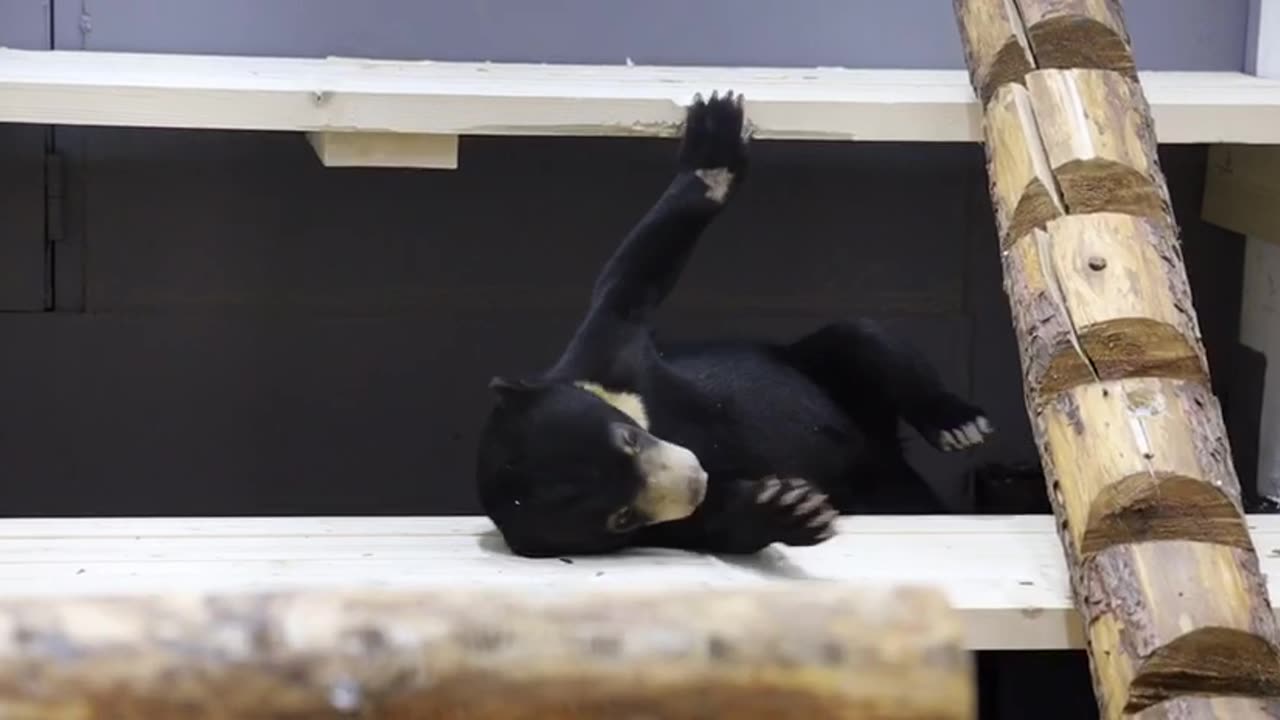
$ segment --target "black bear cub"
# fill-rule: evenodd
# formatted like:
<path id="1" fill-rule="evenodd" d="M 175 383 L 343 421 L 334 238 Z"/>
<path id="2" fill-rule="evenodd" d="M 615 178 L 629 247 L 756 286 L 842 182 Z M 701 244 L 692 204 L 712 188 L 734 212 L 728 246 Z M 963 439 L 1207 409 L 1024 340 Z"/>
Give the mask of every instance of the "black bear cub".
<path id="1" fill-rule="evenodd" d="M 940 500 L 904 459 L 897 427 L 901 418 L 939 450 L 963 449 L 981 443 L 992 430 L 982 411 L 944 389 L 933 369 L 917 353 L 867 321 L 837 322 L 787 344 L 744 342 L 669 347 L 655 342 L 650 329 L 653 314 L 674 286 L 699 237 L 744 180 L 748 164 L 748 139 L 741 95 L 697 96 L 687 110 L 674 178 L 653 207 L 627 235 L 597 277 L 585 316 L 555 366 L 533 377 L 492 379 L 496 405 L 484 426 L 478 452 L 477 477 L 480 502 L 514 553 L 530 557 L 611 552 L 629 546 L 654 546 L 723 553 L 754 553 L 775 542 L 796 546 L 814 545 L 832 536 L 839 512 L 926 513 L 942 511 Z"/>

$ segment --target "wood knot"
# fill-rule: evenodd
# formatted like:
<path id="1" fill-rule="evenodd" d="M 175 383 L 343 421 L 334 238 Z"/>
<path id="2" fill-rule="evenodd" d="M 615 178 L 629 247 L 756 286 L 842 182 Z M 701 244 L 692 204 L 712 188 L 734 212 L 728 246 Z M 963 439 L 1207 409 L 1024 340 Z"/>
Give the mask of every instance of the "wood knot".
<path id="1" fill-rule="evenodd" d="M 729 659 L 734 653 L 733 649 L 727 641 L 717 635 L 712 635 L 708 640 L 708 652 L 711 659 L 721 661 Z"/>
<path id="2" fill-rule="evenodd" d="M 1088 258 L 1087 264 L 1090 269 L 1096 271 L 1102 271 L 1107 267 L 1107 263 L 1106 259 L 1100 256 L 1092 256 Z"/>

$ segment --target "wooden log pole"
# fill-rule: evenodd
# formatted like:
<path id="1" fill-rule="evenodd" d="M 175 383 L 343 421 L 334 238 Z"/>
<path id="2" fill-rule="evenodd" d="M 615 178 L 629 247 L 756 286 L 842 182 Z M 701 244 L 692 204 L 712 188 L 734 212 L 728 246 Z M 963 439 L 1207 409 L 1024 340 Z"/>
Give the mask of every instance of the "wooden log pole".
<path id="1" fill-rule="evenodd" d="M 976 711 L 970 654 L 964 649 L 962 627 L 940 593 L 924 588 L 859 589 L 836 583 L 804 583 L 746 591 L 649 594 L 599 593 L 558 598 L 550 593 L 451 592 L 378 594 L 306 593 L 220 597 L 209 596 L 0 600 L 0 716 L 8 720 L 181 718 L 188 720 L 380 719 L 563 720 L 630 718 L 689 720 L 696 718 L 887 720 L 972 720 Z"/>
<path id="2" fill-rule="evenodd" d="M 954 0 L 972 84 L 984 107 L 984 142 L 1004 273 L 1022 363 L 1025 398 L 1071 574 L 1075 602 L 1085 621 L 1096 695 L 1104 718 L 1280 718 L 1280 667 L 1276 623 L 1245 519 L 1219 407 L 1209 387 L 1209 373 L 1163 174 L 1159 168 L 1153 123 L 1135 68 L 1120 4 L 1112 0 Z"/>

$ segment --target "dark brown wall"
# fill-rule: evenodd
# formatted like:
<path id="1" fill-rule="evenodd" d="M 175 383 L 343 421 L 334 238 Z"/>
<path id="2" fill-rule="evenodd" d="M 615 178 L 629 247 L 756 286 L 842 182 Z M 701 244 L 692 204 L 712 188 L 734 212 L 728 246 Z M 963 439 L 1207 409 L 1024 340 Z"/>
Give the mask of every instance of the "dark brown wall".
<path id="1" fill-rule="evenodd" d="M 17 482 L 6 488 L 6 514 L 475 513 L 470 483 L 475 432 L 488 399 L 484 384 L 492 374 L 536 369 L 553 358 L 582 309 L 593 274 L 621 235 L 663 188 L 674 145 L 662 140 L 464 139 L 459 171 L 324 170 L 298 135 L 105 129 L 58 132 L 72 212 L 56 267 L 59 314 L 1 314 L 0 455 Z M 830 318 L 866 314 L 895 324 L 939 364 L 948 383 L 986 404 L 1003 434 L 975 456 L 938 456 L 912 436 L 911 447 L 922 468 L 965 510 L 962 475 L 977 459 L 1034 460 L 999 269 L 981 152 L 977 145 L 757 143 L 753 178 L 730 211 L 710 231 L 660 320 L 665 336 L 748 334 L 777 338 L 797 335 Z M 1235 338 L 1240 240 L 1196 220 L 1204 152 L 1189 147 L 1164 149 L 1203 322 L 1215 364 Z"/>

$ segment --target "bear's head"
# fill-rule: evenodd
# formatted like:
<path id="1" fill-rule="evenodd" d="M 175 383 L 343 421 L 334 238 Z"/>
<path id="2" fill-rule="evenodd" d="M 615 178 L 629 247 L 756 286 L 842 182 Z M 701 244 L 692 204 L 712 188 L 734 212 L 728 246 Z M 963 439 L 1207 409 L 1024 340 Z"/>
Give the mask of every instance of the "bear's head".
<path id="1" fill-rule="evenodd" d="M 480 503 L 516 554 L 539 557 L 608 552 L 626 545 L 628 535 L 647 525 L 681 519 L 692 514 L 705 497 L 707 477 L 696 456 L 687 449 L 654 436 L 639 421 L 602 395 L 576 384 L 495 378 L 489 385 L 498 398 L 481 432 L 476 469 Z"/>

